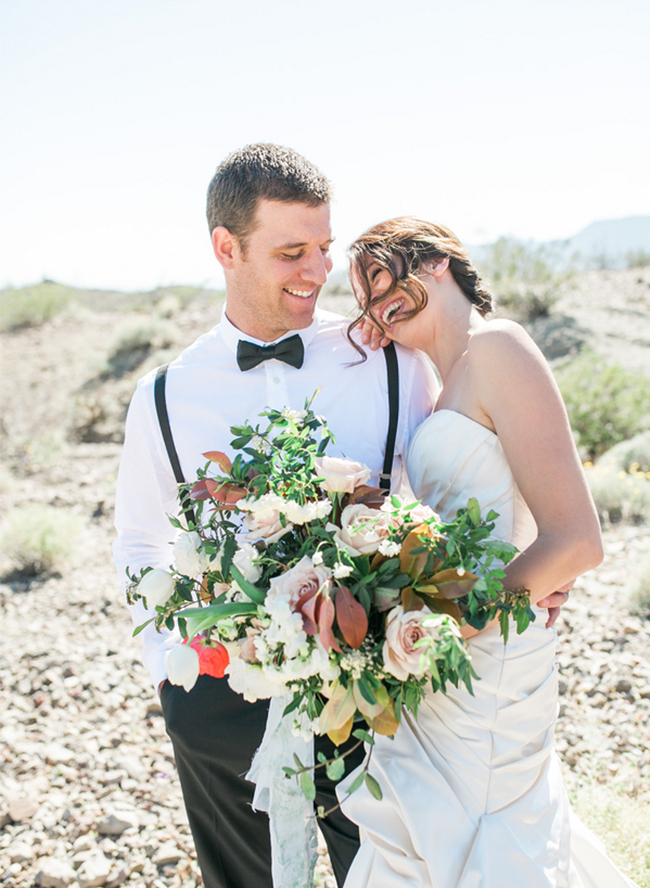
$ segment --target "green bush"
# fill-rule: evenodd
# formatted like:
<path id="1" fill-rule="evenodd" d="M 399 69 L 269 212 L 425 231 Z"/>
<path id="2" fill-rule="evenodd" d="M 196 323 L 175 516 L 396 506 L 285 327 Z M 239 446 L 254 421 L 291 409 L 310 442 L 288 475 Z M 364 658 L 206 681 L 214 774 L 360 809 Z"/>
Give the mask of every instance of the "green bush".
<path id="1" fill-rule="evenodd" d="M 76 540 L 82 528 L 82 522 L 78 516 L 66 510 L 52 507 L 32 504 L 15 508 L 9 515 L 4 524 L 0 537 L 4 554 L 18 573 L 27 576 L 37 576 L 60 571 L 76 552 Z"/>
<path id="2" fill-rule="evenodd" d="M 627 472 L 610 463 L 602 466 L 600 462 L 595 466 L 586 465 L 586 475 L 590 490 L 600 517 L 604 522 L 615 523 L 622 521 L 627 522 L 642 522 L 650 519 L 650 474 L 639 471 Z"/>
<path id="3" fill-rule="evenodd" d="M 619 443 L 603 454 L 598 461 L 598 466 L 611 465 L 627 473 L 641 472 L 646 473 L 650 472 L 650 431 L 640 433 L 631 439 Z"/>
<path id="4" fill-rule="evenodd" d="M 151 352 L 170 346 L 175 341 L 175 327 L 171 321 L 154 316 L 132 318 L 121 325 L 109 347 L 108 360 L 108 366 L 109 374 L 120 377 L 140 366 Z"/>
<path id="5" fill-rule="evenodd" d="M 498 307 L 502 313 L 524 322 L 548 316 L 556 299 L 557 287 L 569 276 L 569 270 L 559 271 L 567 264 L 563 258 L 561 244 L 557 249 L 549 245 L 537 245 L 507 237 L 502 237 L 485 249 L 480 265 L 482 273 L 489 278 Z"/>
<path id="6" fill-rule="evenodd" d="M 48 281 L 36 285 L 19 289 L 10 288 L 0 292 L 0 329 L 5 330 L 17 329 L 22 327 L 37 326 L 59 314 L 73 301 L 77 299 L 78 294 L 73 288 Z"/>
<path id="7" fill-rule="evenodd" d="M 579 357 L 558 369 L 556 378 L 567 408 L 572 427 L 578 436 L 578 442 L 583 458 L 594 459 L 616 444 L 629 439 L 650 427 L 650 379 L 639 373 L 628 371 L 616 364 L 609 364 L 592 352 L 583 352 Z"/>
<path id="8" fill-rule="evenodd" d="M 647 553 L 641 561 L 634 572 L 629 585 L 628 590 L 631 605 L 633 610 L 641 616 L 646 617 L 650 617 L 650 553 Z"/>

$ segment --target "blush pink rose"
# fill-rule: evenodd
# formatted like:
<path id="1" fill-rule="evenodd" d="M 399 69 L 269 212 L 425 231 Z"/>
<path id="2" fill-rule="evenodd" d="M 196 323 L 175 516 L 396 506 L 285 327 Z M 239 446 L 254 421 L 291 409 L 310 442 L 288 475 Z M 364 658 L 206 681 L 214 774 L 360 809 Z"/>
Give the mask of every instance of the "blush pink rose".
<path id="1" fill-rule="evenodd" d="M 399 680 L 404 681 L 411 675 L 421 676 L 423 674 L 420 663 L 423 651 L 415 646 L 417 642 L 426 637 L 437 637 L 444 617 L 433 615 L 426 607 L 420 610 L 404 612 L 403 606 L 399 605 L 388 613 L 386 625 L 386 637 L 383 648 L 384 669 Z"/>
<path id="2" fill-rule="evenodd" d="M 314 458 L 316 476 L 323 479 L 319 486 L 326 491 L 336 493 L 353 493 L 355 488 L 366 483 L 371 476 L 371 470 L 364 464 L 344 458 L 338 458 L 325 456 Z"/>

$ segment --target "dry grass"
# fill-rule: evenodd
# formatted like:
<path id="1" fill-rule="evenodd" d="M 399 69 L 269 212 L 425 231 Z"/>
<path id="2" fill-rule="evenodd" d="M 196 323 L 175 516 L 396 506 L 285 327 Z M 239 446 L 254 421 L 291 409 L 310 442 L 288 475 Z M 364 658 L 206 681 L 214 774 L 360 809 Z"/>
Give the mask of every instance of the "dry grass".
<path id="1" fill-rule="evenodd" d="M 59 572 L 75 557 L 77 539 L 82 528 L 81 519 L 70 511 L 49 506 L 32 504 L 15 508 L 10 512 L 4 523 L 0 537 L 4 557 L 8 559 L 11 569 L 21 576 L 32 577 Z"/>

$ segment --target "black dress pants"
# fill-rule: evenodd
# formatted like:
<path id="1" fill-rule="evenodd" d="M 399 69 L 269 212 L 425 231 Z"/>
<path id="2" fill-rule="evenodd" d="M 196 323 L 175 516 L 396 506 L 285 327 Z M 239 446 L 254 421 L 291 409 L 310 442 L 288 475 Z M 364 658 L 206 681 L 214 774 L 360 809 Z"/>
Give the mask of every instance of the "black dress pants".
<path id="1" fill-rule="evenodd" d="M 269 702 L 261 701 L 251 704 L 231 690 L 226 680 L 202 675 L 190 692 L 167 682 L 163 685 L 161 699 L 168 734 L 171 738 L 188 817 L 204 882 L 206 888 L 272 888 L 270 840 L 268 818 L 264 812 L 254 813 L 251 806 L 255 786 L 244 778 L 264 734 Z M 341 887 L 359 845 L 358 828 L 338 810 L 319 823 L 327 844 L 337 882 Z M 323 805 L 326 810 L 337 803 L 333 785 L 321 768 L 316 771 L 317 795 L 315 805 Z M 360 747 L 346 759 L 346 773 L 362 762 L 365 751 Z M 316 750 L 331 756 L 334 747 L 327 737 L 316 737 Z"/>

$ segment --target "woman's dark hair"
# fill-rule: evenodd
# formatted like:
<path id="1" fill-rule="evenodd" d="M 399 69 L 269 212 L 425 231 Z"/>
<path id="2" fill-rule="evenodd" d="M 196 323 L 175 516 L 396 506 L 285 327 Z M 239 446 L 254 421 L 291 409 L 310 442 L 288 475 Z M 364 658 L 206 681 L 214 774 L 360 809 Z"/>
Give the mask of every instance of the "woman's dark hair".
<path id="1" fill-rule="evenodd" d="M 470 261 L 466 250 L 454 233 L 443 225 L 425 221 L 415 217 L 400 217 L 374 225 L 349 246 L 350 273 L 363 294 L 361 313 L 348 328 L 348 336 L 368 316 L 379 329 L 385 330 L 375 310 L 391 298 L 397 289 L 404 290 L 413 301 L 414 308 L 404 313 L 399 320 L 406 320 L 415 316 L 426 306 L 428 299 L 426 289 L 420 278 L 425 266 L 449 258 L 449 269 L 458 286 L 484 317 L 494 308 L 493 298 Z M 371 304 L 371 284 L 367 273 L 371 265 L 378 265 L 391 275 L 391 283 L 385 293 Z M 351 339 L 358 351 L 363 351 Z"/>

